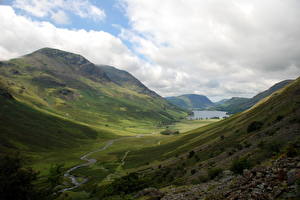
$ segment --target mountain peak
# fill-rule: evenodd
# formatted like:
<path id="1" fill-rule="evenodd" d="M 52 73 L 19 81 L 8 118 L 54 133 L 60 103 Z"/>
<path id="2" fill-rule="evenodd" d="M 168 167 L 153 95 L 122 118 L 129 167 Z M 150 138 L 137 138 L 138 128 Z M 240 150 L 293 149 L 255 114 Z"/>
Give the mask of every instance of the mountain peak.
<path id="1" fill-rule="evenodd" d="M 61 59 L 67 62 L 67 64 L 80 65 L 92 63 L 84 57 L 78 54 L 73 53 L 58 49 L 51 48 L 47 47 L 40 49 L 26 56 L 28 56 L 40 54 L 47 56 L 47 57 L 56 59 L 57 58 L 63 58 Z"/>

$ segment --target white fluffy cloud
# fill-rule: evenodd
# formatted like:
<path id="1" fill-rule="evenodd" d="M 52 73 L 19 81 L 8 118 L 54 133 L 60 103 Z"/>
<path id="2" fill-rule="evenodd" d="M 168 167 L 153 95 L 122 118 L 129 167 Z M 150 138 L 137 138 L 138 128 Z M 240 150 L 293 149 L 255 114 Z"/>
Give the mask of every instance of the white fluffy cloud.
<path id="1" fill-rule="evenodd" d="M 10 6 L 0 6 L 0 28 L 1 32 L 0 43 L 0 60 L 4 60 L 27 54 L 44 47 L 49 47 L 56 48 L 80 54 L 84 56 L 93 62 L 99 64 L 106 64 L 118 66 L 123 66 L 126 70 L 135 69 L 140 63 L 139 59 L 129 51 L 129 49 L 124 45 L 120 39 L 108 33 L 100 31 L 70 30 L 56 27 L 52 24 L 48 22 L 35 22 L 23 16 L 18 16 Z"/>
<path id="2" fill-rule="evenodd" d="M 89 2 L 89 0 L 14 0 L 13 5 L 14 7 L 22 10 L 36 17 L 44 18 L 49 17 L 56 23 L 60 24 L 64 24 L 69 23 L 70 20 L 65 11 L 69 11 L 76 15 L 80 16 L 82 18 L 88 18 L 96 21 L 105 19 L 105 11 L 97 7 Z"/>
<path id="3" fill-rule="evenodd" d="M 59 28 L 48 22 L 37 22 L 15 13 L 13 8 L 9 6 L 0 6 L 0 59 L 6 59 L 22 55 L 43 47 L 53 47 L 81 54 L 97 64 L 107 64 L 128 70 L 153 90 L 164 96 L 177 95 L 189 93 L 195 93 L 207 95 L 214 100 L 236 96 L 243 96 L 248 97 L 268 88 L 273 84 L 284 79 L 295 78 L 300 75 L 300 0 L 294 0 L 238 0 L 208 0 L 204 1 L 194 0 L 119 0 L 123 7 L 130 24 L 130 28 L 122 30 L 118 38 L 106 32 L 98 31 L 74 30 Z M 83 18 L 88 18 L 96 20 L 103 19 L 105 13 L 87 0 L 15 0 L 14 6 L 43 19 L 51 18 L 57 23 L 64 24 L 70 22 L 67 13 L 71 11 Z M 131 43 L 133 52 L 126 47 L 120 38 Z"/>
<path id="4" fill-rule="evenodd" d="M 156 65 L 156 82 L 146 80 L 149 86 L 165 95 L 175 95 L 185 93 L 198 93 L 207 95 L 215 99 L 233 96 L 251 96 L 262 90 L 266 89 L 277 81 L 289 78 L 294 78 L 300 75 L 300 1 L 296 0 L 283 1 L 279 0 L 242 0 L 238 1 L 232 0 L 209 0 L 205 1 L 193 0 L 153 0 L 149 1 L 133 0 L 122 0 L 123 4 L 132 27 L 128 30 L 123 30 L 121 37 L 130 40 L 135 46 L 135 51 L 145 56 Z"/>

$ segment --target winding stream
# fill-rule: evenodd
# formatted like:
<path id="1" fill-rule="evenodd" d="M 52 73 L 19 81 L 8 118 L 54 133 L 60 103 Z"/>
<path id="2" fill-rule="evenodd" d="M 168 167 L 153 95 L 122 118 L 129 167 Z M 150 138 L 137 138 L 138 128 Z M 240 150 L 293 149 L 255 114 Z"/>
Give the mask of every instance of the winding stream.
<path id="1" fill-rule="evenodd" d="M 66 177 L 70 179 L 73 185 L 72 187 L 65 188 L 59 191 L 59 192 L 63 192 L 75 189 L 76 188 L 77 188 L 88 181 L 88 178 L 84 178 L 82 182 L 81 180 L 80 183 L 75 176 L 71 174 L 71 172 L 79 168 L 91 165 L 97 162 L 97 160 L 92 158 L 88 158 L 91 154 L 102 151 L 106 150 L 109 147 L 116 141 L 123 139 L 125 138 L 119 138 L 121 139 L 117 139 L 109 140 L 104 147 L 88 153 L 79 158 L 87 163 L 80 164 L 73 167 L 66 171 L 66 172 L 64 175 L 64 177 Z"/>
<path id="2" fill-rule="evenodd" d="M 70 179 L 73 185 L 72 187 L 68 187 L 61 190 L 58 192 L 63 192 L 75 189 L 76 188 L 77 188 L 88 181 L 88 178 L 83 178 L 83 180 L 79 182 L 77 179 L 81 177 L 76 177 L 70 173 L 73 171 L 79 168 L 91 165 L 97 162 L 97 160 L 92 158 L 88 158 L 91 154 L 95 154 L 94 153 L 103 151 L 110 147 L 110 146 L 114 144 L 114 142 L 125 139 L 134 137 L 139 138 L 144 136 L 146 135 L 142 134 L 140 135 L 126 137 L 110 140 L 107 142 L 105 146 L 101 148 L 90 152 L 80 157 L 81 160 L 86 161 L 86 163 L 80 164 L 73 167 L 66 171 L 66 172 L 64 175 L 64 177 L 66 177 Z M 121 161 L 124 165 L 125 164 L 125 160 L 129 152 L 130 151 L 127 151 Z"/>

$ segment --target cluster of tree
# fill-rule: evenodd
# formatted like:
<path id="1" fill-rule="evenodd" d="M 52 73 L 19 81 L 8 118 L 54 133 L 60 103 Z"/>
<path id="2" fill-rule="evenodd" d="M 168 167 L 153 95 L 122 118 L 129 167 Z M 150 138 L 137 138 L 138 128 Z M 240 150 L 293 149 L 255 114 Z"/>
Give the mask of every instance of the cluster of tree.
<path id="1" fill-rule="evenodd" d="M 167 129 L 165 130 L 160 132 L 160 134 L 165 135 L 176 135 L 180 133 L 178 130 L 175 130 Z"/>
<path id="2" fill-rule="evenodd" d="M 0 155 L 0 200 L 39 200 L 41 199 L 50 200 L 55 198 L 57 194 L 56 187 L 62 183 L 63 165 L 55 165 L 50 168 L 49 174 L 45 177 L 39 177 L 39 173 L 30 168 L 24 166 L 24 159 L 17 153 L 10 153 L 12 154 Z"/>

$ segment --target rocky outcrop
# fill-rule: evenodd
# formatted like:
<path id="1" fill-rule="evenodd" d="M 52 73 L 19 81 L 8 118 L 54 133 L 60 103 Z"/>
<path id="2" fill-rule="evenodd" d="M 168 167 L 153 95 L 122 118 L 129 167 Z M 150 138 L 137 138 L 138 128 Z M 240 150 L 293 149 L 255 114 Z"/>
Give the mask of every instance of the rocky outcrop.
<path id="1" fill-rule="evenodd" d="M 256 167 L 250 171 L 251 170 L 244 170 L 243 176 L 236 178 L 234 184 L 230 185 L 229 190 L 221 194 L 228 199 L 252 199 L 256 200 L 261 199 L 270 200 L 278 198 L 285 199 L 294 197 L 298 196 L 296 193 L 296 189 L 298 182 L 296 185 L 296 180 L 300 180 L 300 158 L 281 158 L 281 159 L 274 161 L 270 167 Z"/>
<path id="2" fill-rule="evenodd" d="M 271 166 L 258 166 L 250 170 L 244 170 L 242 175 L 236 175 L 234 176 L 229 173 L 223 174 L 223 177 L 218 180 L 208 181 L 210 182 L 190 186 L 172 187 L 168 188 L 164 193 L 164 195 L 161 200 L 215 200 L 220 200 L 224 199 L 233 200 L 262 200 L 285 199 L 300 199 L 300 157 L 292 158 L 285 157 L 272 161 Z"/>
<path id="3" fill-rule="evenodd" d="M 135 195 L 135 198 L 138 198 L 143 196 L 147 196 L 148 198 L 148 200 L 160 200 L 164 195 L 164 193 L 155 188 L 147 188 L 139 192 Z"/>

